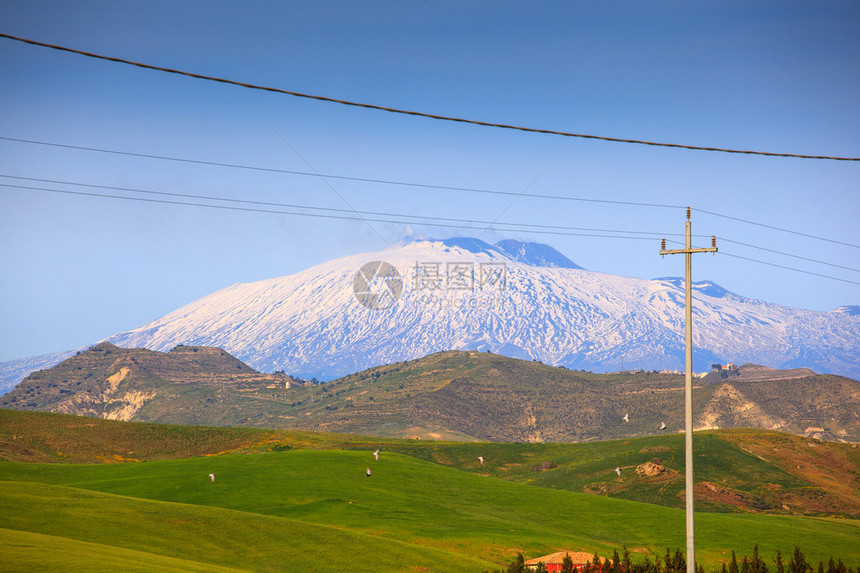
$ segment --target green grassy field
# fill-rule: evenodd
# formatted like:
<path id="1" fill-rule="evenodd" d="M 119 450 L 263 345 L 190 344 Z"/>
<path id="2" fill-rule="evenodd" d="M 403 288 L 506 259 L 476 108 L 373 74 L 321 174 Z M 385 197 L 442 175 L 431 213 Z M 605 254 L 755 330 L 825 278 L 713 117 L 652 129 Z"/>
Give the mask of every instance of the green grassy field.
<path id="1" fill-rule="evenodd" d="M 825 443 L 785 434 L 755 430 L 722 430 L 695 433 L 695 481 L 712 483 L 742 500 L 736 505 L 702 497 L 697 502 L 699 510 L 726 512 L 744 510 L 857 517 L 860 513 L 860 450 L 848 444 Z M 649 437 L 580 444 L 540 444 L 448 443 L 432 445 L 404 442 L 390 445 L 399 452 L 452 467 L 521 483 L 580 492 L 602 493 L 614 497 L 680 508 L 684 507 L 684 437 L 681 433 Z M 653 479 L 637 475 L 636 467 L 655 460 L 670 471 Z M 480 454 L 488 461 L 482 469 L 477 458 Z M 622 468 L 622 477 L 615 476 L 614 467 Z M 751 451 L 750 442 L 757 446 L 757 452 Z M 804 471 L 796 470 L 802 462 Z"/>
<path id="2" fill-rule="evenodd" d="M 188 572 L 193 573 L 220 572 L 227 573 L 245 570 L 219 566 L 107 545 L 74 540 L 63 537 L 0 528 L 0 552 L 3 556 L 2 571 L 27 573 L 46 570 L 61 571 L 66 570 L 143 572 L 158 571 Z"/>
<path id="3" fill-rule="evenodd" d="M 140 499 L 51 485 L 0 481 L 0 506 L 8 529 L 0 530 L 0 545 L 11 545 L 19 563 L 39 563 L 38 569 L 52 569 L 46 563 L 58 563 L 58 569 L 88 571 L 107 565 L 104 570 L 123 570 L 118 566 L 110 566 L 115 556 L 128 560 L 140 559 L 140 568 L 172 570 L 175 564 L 190 570 L 217 570 L 225 568 L 253 571 L 330 571 L 357 570 L 399 571 L 407 564 L 447 571 L 478 571 L 489 565 L 479 560 L 434 549 L 416 546 L 355 531 L 228 509 Z M 12 529 L 38 534 L 30 546 L 16 548 L 6 533 Z M 57 543 L 58 537 L 76 550 L 67 556 L 52 549 Z M 103 550 L 93 557 L 88 550 L 93 545 L 101 546 Z"/>
<path id="4" fill-rule="evenodd" d="M 447 442 L 370 437 L 326 433 L 119 422 L 94 418 L 0 409 L 0 460 L 71 463 L 149 461 L 229 453 L 276 451 L 290 449 L 372 449 L 376 447 L 466 471 L 537 486 L 598 494 L 679 508 L 683 507 L 683 435 L 663 434 L 642 438 L 575 444 L 550 444 Z M 825 442 L 787 434 L 757 430 L 722 430 L 696 433 L 697 510 L 726 512 L 747 511 L 826 516 L 860 517 L 860 449 L 845 443 Z M 648 461 L 661 463 L 667 471 L 653 478 L 638 475 L 635 468 Z M 709 495 L 703 481 L 720 489 L 719 495 Z M 485 467 L 479 467 L 477 456 L 488 459 Z M 615 466 L 623 470 L 620 478 L 614 474 Z"/>
<path id="5" fill-rule="evenodd" d="M 296 450 L 285 452 L 220 456 L 128 464 L 95 465 L 0 463 L 0 512 L 6 517 L 5 528 L 211 565 L 256 570 L 318 570 L 407 571 L 420 566 L 439 571 L 479 571 L 502 566 L 519 551 L 530 557 L 565 548 L 608 554 L 624 545 L 642 556 L 684 546 L 684 513 L 676 509 L 520 484 L 452 469 L 403 455 L 385 452 L 376 463 L 367 451 Z M 860 560 L 860 524 L 856 520 L 754 515 L 701 514 L 697 516 L 698 559 L 711 569 L 732 551 L 749 553 L 756 543 L 765 556 L 800 546 L 814 562 L 834 555 L 854 564 Z M 367 465 L 374 471 L 370 478 L 363 476 Z M 213 484 L 207 474 L 217 474 Z"/>
<path id="6" fill-rule="evenodd" d="M 683 437 L 674 435 L 581 444 L 510 444 L 416 441 L 317 433 L 130 423 L 61 415 L 0 410 L 0 512 L 4 517 L 0 537 L 3 570 L 137 570 L 482 571 L 502 568 L 520 551 L 529 558 L 565 548 L 608 555 L 626 545 L 637 559 L 685 546 L 680 475 L 653 483 L 636 475 L 635 466 L 658 457 L 667 468 L 683 468 Z M 737 508 L 697 499 L 697 507 L 712 512 L 696 514 L 698 558 L 710 571 L 731 556 L 750 553 L 756 543 L 766 559 L 799 546 L 813 563 L 834 556 L 856 567 L 860 562 L 860 521 L 826 517 L 831 501 L 843 510 L 852 507 L 858 491 L 858 448 L 775 433 L 738 430 L 696 433 L 697 478 L 766 501 L 778 493 L 817 507 L 815 517 L 739 513 Z M 379 446 L 383 450 L 379 463 L 369 453 Z M 818 486 L 806 474 L 815 469 Z M 484 467 L 478 465 L 479 454 L 488 460 Z M 612 470 L 623 467 L 620 478 Z"/>

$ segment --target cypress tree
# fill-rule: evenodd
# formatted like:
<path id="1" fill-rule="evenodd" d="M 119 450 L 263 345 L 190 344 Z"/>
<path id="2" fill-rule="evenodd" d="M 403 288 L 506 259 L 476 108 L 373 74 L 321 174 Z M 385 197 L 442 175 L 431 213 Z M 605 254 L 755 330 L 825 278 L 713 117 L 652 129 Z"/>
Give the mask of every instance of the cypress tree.
<path id="1" fill-rule="evenodd" d="M 784 564 L 783 559 L 781 553 L 778 549 L 777 554 L 777 555 L 775 559 L 776 573 L 784 573 Z"/>
<path id="2" fill-rule="evenodd" d="M 794 554 L 788 564 L 788 569 L 789 573 L 806 573 L 809 568 L 804 555 L 798 547 L 794 547 Z"/>
<path id="3" fill-rule="evenodd" d="M 522 553 L 518 553 L 517 558 L 508 566 L 507 573 L 525 573 L 524 557 Z"/>
<path id="4" fill-rule="evenodd" d="M 679 573 L 686 573 L 686 558 L 685 554 L 680 551 L 680 549 L 676 549 L 676 554 L 675 552 L 677 562 L 677 566 L 676 571 Z M 694 566 L 695 569 L 695 563 Z"/>
<path id="5" fill-rule="evenodd" d="M 753 554 L 750 560 L 750 569 L 751 573 L 768 573 L 767 565 L 764 561 L 759 555 L 757 543 L 754 547 Z"/>
<path id="6" fill-rule="evenodd" d="M 596 550 L 592 558 L 592 561 L 594 572 L 598 572 L 602 573 L 604 571 L 604 567 Z"/>
<path id="7" fill-rule="evenodd" d="M 561 573 L 574 573 L 574 565 L 572 559 L 568 553 L 566 553 L 562 561 Z"/>
<path id="8" fill-rule="evenodd" d="M 672 555 L 668 547 L 666 549 L 666 553 L 664 557 L 664 561 L 665 573 L 676 573 L 674 566 L 674 563 Z"/>
<path id="9" fill-rule="evenodd" d="M 737 560 L 736 555 L 734 550 L 732 550 L 732 555 L 731 560 L 729 564 L 729 573 L 739 573 L 738 563 Z"/>

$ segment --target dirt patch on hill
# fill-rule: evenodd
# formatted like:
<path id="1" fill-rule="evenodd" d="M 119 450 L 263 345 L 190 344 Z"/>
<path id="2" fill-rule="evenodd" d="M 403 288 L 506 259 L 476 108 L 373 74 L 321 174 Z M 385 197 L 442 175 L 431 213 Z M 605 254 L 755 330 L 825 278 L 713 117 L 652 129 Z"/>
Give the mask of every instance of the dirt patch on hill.
<path id="1" fill-rule="evenodd" d="M 818 487 L 812 488 L 803 495 L 797 493 L 781 495 L 780 504 L 791 507 L 798 506 L 825 512 L 841 513 L 855 516 L 860 515 L 860 474 L 856 471 L 860 461 L 860 449 L 848 444 L 826 442 L 785 434 L 774 434 L 768 439 L 739 432 L 733 432 L 722 437 L 728 441 L 734 442 L 737 446 L 761 459 L 774 464 L 791 474 Z"/>
<path id="2" fill-rule="evenodd" d="M 651 483 L 666 481 L 676 478 L 680 475 L 678 471 L 667 468 L 658 463 L 650 462 L 646 462 L 636 467 L 635 471 L 640 480 Z"/>
<path id="3" fill-rule="evenodd" d="M 668 452 L 673 450 L 670 447 L 664 446 L 657 446 L 655 447 L 647 447 L 640 450 L 640 453 L 653 453 Z"/>
<path id="4" fill-rule="evenodd" d="M 756 498 L 747 494 L 709 482 L 702 482 L 695 485 L 694 492 L 697 500 L 707 502 L 734 507 L 746 511 L 752 512 L 765 510 L 771 508 L 766 504 Z"/>
<path id="5" fill-rule="evenodd" d="M 754 364 L 744 364 L 739 369 L 738 380 L 745 381 L 776 380 L 786 380 L 802 378 L 816 375 L 815 372 L 807 368 L 800 368 L 781 370 Z"/>

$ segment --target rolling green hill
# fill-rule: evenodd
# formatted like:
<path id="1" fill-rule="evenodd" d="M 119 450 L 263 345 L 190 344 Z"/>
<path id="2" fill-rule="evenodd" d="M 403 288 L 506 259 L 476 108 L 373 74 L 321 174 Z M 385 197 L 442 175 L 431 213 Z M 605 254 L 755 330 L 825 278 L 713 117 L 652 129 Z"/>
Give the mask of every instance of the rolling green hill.
<path id="1" fill-rule="evenodd" d="M 666 547 L 683 547 L 683 511 L 604 497 L 529 486 L 456 470 L 388 451 L 375 463 L 368 452 L 333 450 L 295 450 L 260 454 L 230 455 L 137 463 L 92 465 L 0 463 L 0 508 L 7 529 L 149 553 L 211 565 L 248 569 L 325 570 L 397 571 L 425 567 L 440 571 L 478 571 L 505 564 L 517 551 L 537 556 L 562 547 L 606 554 L 625 544 L 639 555 L 661 554 Z M 712 569 L 732 550 L 749 553 L 756 542 L 765 555 L 801 546 L 811 560 L 837 556 L 851 563 L 860 559 L 860 521 L 764 515 L 699 514 L 697 518 L 698 559 Z M 365 478 L 365 466 L 371 466 L 374 475 Z"/>
<path id="2" fill-rule="evenodd" d="M 0 469 L 0 543 L 5 569 L 25 571 L 35 566 L 76 570 L 125 569 L 208 571 L 235 570 L 485 571 L 503 567 L 518 551 L 532 557 L 560 549 L 595 551 L 606 556 L 625 545 L 641 560 L 684 545 L 683 510 L 630 500 L 678 506 L 678 476 L 665 480 L 636 474 L 634 467 L 659 455 L 668 472 L 682 457 L 680 436 L 661 436 L 585 444 L 507 444 L 381 439 L 347 435 L 226 428 L 187 427 L 112 421 L 63 415 L 0 410 L 0 456 Z M 737 506 L 703 496 L 703 484 L 713 484 L 756 501 L 770 494 L 849 505 L 858 492 L 857 447 L 753 430 L 697 434 L 697 508 L 723 511 L 697 514 L 698 559 L 712 571 L 734 551 L 748 554 L 756 543 L 765 556 L 800 546 L 812 562 L 835 556 L 850 564 L 860 562 L 860 523 L 856 519 L 754 514 L 762 508 Z M 787 462 L 815 468 L 820 486 L 788 471 Z M 117 447 L 127 448 L 142 462 L 112 455 Z M 68 452 L 52 459 L 51 451 L 61 444 Z M 88 459 L 118 462 L 92 464 L 68 463 Z M 612 470 L 616 464 L 624 467 L 620 479 Z M 65 463 L 33 463 L 38 458 Z M 370 454 L 380 448 L 379 462 Z M 486 457 L 482 468 L 476 456 Z"/>
<path id="3" fill-rule="evenodd" d="M 346 434 L 172 425 L 112 421 L 85 417 L 0 409 L 0 461 L 82 463 L 151 461 L 228 453 L 280 451 L 291 449 L 336 449 L 395 452 L 460 470 L 526 484 L 657 504 L 679 508 L 683 507 L 684 436 L 675 434 L 580 444 L 532 444 L 448 442 L 367 437 Z M 761 430 L 723 430 L 696 432 L 696 500 L 700 511 L 860 516 L 860 447 Z M 487 459 L 483 468 L 478 461 L 478 455 Z M 622 469 L 620 478 L 613 472 L 616 467 Z"/>

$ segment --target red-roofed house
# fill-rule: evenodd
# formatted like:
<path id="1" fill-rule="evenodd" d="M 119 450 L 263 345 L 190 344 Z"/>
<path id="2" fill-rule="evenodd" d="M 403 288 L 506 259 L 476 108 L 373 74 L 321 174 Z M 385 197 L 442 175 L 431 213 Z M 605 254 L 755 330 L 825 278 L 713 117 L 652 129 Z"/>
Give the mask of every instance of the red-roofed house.
<path id="1" fill-rule="evenodd" d="M 575 570 L 581 569 L 587 563 L 593 559 L 593 555 L 585 552 L 561 551 L 525 561 L 524 565 L 531 570 L 536 570 L 539 563 L 543 563 L 548 573 L 561 572 L 563 561 L 566 555 L 570 555 Z M 606 563 L 607 559 L 599 558 L 601 564 Z"/>

